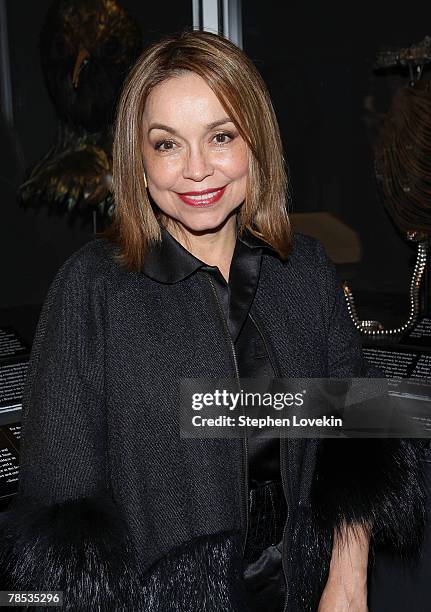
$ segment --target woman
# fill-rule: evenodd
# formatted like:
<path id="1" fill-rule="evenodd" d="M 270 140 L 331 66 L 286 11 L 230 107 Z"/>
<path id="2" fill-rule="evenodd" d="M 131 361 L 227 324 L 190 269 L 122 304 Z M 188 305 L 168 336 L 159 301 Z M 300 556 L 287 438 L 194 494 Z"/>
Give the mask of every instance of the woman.
<path id="1" fill-rule="evenodd" d="M 424 514 L 418 449 L 404 440 L 265 440 L 254 434 L 247 439 L 186 439 L 179 436 L 180 383 L 183 378 L 296 377 L 346 377 L 367 375 L 358 338 L 349 319 L 335 273 L 320 244 L 308 237 L 291 235 L 286 208 L 286 181 L 279 130 L 266 89 L 251 61 L 229 41 L 207 32 L 189 32 L 155 43 L 139 59 L 128 78 L 118 108 L 113 157 L 116 217 L 111 229 L 76 252 L 60 269 L 48 293 L 34 342 L 24 400 L 23 444 L 19 495 L 3 521 L 3 589 L 63 589 L 66 610 L 222 611 L 271 610 L 366 611 L 368 546 L 383 542 L 407 556 L 418 550 Z"/>

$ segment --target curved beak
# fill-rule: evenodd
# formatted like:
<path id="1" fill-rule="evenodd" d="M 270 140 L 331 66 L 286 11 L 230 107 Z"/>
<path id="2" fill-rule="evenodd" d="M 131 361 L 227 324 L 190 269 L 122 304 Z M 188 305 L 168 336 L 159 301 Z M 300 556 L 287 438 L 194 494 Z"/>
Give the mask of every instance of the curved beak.
<path id="1" fill-rule="evenodd" d="M 77 55 L 72 75 L 72 83 L 75 89 L 77 88 L 79 80 L 79 75 L 82 68 L 87 62 L 89 55 L 90 55 L 86 48 L 80 48 L 78 55 Z"/>

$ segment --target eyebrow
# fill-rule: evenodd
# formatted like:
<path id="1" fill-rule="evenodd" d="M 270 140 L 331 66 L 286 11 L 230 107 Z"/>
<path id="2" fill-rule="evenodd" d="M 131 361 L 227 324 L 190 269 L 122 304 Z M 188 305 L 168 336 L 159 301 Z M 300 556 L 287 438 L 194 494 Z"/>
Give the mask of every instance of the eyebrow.
<path id="1" fill-rule="evenodd" d="M 174 135 L 179 136 L 175 129 L 164 124 L 156 123 L 152 123 L 148 130 L 148 135 L 152 129 L 156 129 L 163 130 L 168 132 Z M 205 126 L 207 130 L 213 129 L 221 125 L 232 122 L 232 121 L 228 116 L 223 118 L 215 121 Z"/>

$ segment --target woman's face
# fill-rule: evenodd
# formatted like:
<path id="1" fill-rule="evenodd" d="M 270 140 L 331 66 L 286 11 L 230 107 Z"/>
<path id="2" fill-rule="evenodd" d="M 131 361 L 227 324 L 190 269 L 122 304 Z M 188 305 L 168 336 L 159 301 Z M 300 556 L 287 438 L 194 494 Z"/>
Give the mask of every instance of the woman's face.
<path id="1" fill-rule="evenodd" d="M 160 209 L 172 219 L 182 224 L 186 230 L 194 232 L 215 230 L 222 227 L 224 222 L 245 199 L 248 170 L 248 147 L 214 93 L 200 76 L 190 72 L 178 77 L 169 78 L 154 88 L 147 99 L 143 116 L 143 155 L 149 193 Z"/>

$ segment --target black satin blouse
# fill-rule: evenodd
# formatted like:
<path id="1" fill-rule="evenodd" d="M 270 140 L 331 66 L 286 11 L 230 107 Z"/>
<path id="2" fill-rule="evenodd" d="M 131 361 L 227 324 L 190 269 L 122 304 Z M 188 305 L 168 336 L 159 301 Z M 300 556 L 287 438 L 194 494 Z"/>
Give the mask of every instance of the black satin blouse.
<path id="1" fill-rule="evenodd" d="M 227 284 L 218 267 L 208 265 L 195 257 L 173 238 L 169 232 L 162 227 L 162 244 L 148 252 L 143 272 L 157 281 L 173 284 L 194 273 L 210 274 L 226 318 L 229 331 L 235 346 L 240 378 L 268 378 L 269 384 L 274 374 L 263 340 L 249 313 L 258 284 L 263 248 L 274 256 L 278 256 L 274 249 L 250 234 L 237 238 Z M 284 604 L 285 583 L 281 563 L 281 542 L 286 513 L 286 504 L 281 484 L 280 467 L 280 444 L 278 438 L 264 437 L 259 430 L 248 430 L 249 523 L 244 561 L 244 578 L 249 599 L 248 604 L 252 612 L 269 609 L 273 612 L 281 612 Z"/>

